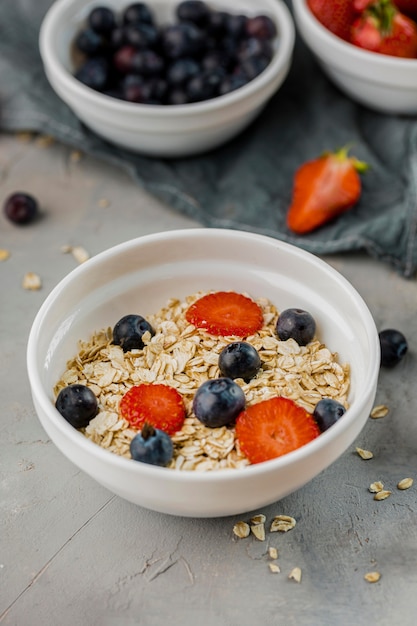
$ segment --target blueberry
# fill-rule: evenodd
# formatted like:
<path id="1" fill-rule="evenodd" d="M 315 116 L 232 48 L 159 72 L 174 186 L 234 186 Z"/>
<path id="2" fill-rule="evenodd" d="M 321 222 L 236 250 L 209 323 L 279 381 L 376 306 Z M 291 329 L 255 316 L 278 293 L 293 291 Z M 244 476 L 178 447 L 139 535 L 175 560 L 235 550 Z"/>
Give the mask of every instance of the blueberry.
<path id="1" fill-rule="evenodd" d="M 183 57 L 194 57 L 199 55 L 204 49 L 204 34 L 198 27 L 191 23 L 187 22 L 180 22 L 182 23 L 167 26 L 163 31 L 161 37 L 161 43 L 163 51 L 167 58 L 172 59 Z"/>
<path id="2" fill-rule="evenodd" d="M 115 324 L 113 331 L 113 343 L 121 346 L 124 352 L 134 349 L 140 349 L 144 347 L 142 339 L 144 333 L 149 331 L 152 337 L 155 333 L 148 321 L 140 315 L 131 314 L 123 317 Z"/>
<path id="3" fill-rule="evenodd" d="M 225 36 L 226 30 L 226 24 L 229 14 L 223 11 L 218 11 L 212 10 L 209 14 L 207 23 L 205 27 L 207 32 L 213 37 L 219 40 Z"/>
<path id="4" fill-rule="evenodd" d="M 405 336 L 400 331 L 393 329 L 387 329 L 380 332 L 379 336 L 381 352 L 381 366 L 386 367 L 393 367 L 401 361 L 408 349 L 408 344 Z"/>
<path id="5" fill-rule="evenodd" d="M 227 345 L 221 352 L 219 356 L 219 367 L 222 375 L 232 379 L 241 378 L 246 382 L 255 377 L 261 366 L 261 360 L 258 351 L 250 344 L 246 342 L 234 342 Z"/>
<path id="6" fill-rule="evenodd" d="M 126 101 L 136 103 L 148 103 L 152 98 L 152 85 L 146 82 L 143 77 L 133 74 L 127 75 L 122 83 L 123 96 Z"/>
<path id="7" fill-rule="evenodd" d="M 282 342 L 292 338 L 301 346 L 307 345 L 314 337 L 316 329 L 316 325 L 314 320 L 310 313 L 298 308 L 290 308 L 285 310 L 279 315 L 276 327 L 277 335 Z"/>
<path id="8" fill-rule="evenodd" d="M 321 431 L 322 432 L 329 428 L 339 419 L 343 416 L 346 411 L 345 407 L 340 403 L 330 398 L 324 398 L 318 402 L 313 412 L 313 416 Z"/>
<path id="9" fill-rule="evenodd" d="M 210 428 L 219 427 L 229 424 L 234 421 L 245 406 L 245 396 L 241 388 L 230 378 L 225 377 L 205 381 L 198 389 L 193 400 L 193 410 L 196 417 L 205 425 Z"/>
<path id="10" fill-rule="evenodd" d="M 98 405 L 96 397 L 92 391 L 84 385 L 80 384 L 74 384 L 63 388 L 58 394 L 55 405 L 60 414 L 74 427 L 78 429 L 87 426 L 91 420 L 98 413 Z"/>
<path id="11" fill-rule="evenodd" d="M 173 456 L 173 444 L 170 436 L 162 430 L 156 429 L 146 422 L 141 431 L 131 440 L 130 447 L 130 451 L 131 455 L 134 460 L 153 465 L 162 466 L 166 466 L 171 460 Z"/>
<path id="12" fill-rule="evenodd" d="M 24 192 L 16 192 L 7 197 L 4 204 L 4 213 L 9 220 L 17 224 L 25 224 L 34 220 L 38 213 L 38 203 L 34 197 Z"/>
<path id="13" fill-rule="evenodd" d="M 108 35 L 116 26 L 116 22 L 114 14 L 112 10 L 107 7 L 100 6 L 93 9 L 90 13 L 88 17 L 88 22 L 90 27 L 97 33 L 104 35 Z"/>
<path id="14" fill-rule="evenodd" d="M 102 57 L 94 57 L 87 60 L 78 70 L 74 76 L 81 82 L 92 89 L 100 91 L 104 90 L 107 85 L 109 78 L 109 68 L 107 60 Z"/>
<path id="15" fill-rule="evenodd" d="M 238 75 L 234 75 L 226 76 L 219 86 L 219 95 L 224 95 L 237 89 L 243 86 L 249 82 L 247 77 L 243 75 Z"/>
<path id="16" fill-rule="evenodd" d="M 200 74 L 195 76 L 189 80 L 186 87 L 186 91 L 188 98 L 189 102 L 195 102 L 207 100 L 213 98 L 217 93 L 218 89 L 218 85 L 209 81 L 205 75 Z"/>
<path id="17" fill-rule="evenodd" d="M 76 46 L 80 51 L 89 56 L 93 56 L 103 51 L 104 47 L 104 41 L 101 35 L 90 28 L 88 28 L 79 32 L 76 38 L 75 43 Z"/>
<path id="18" fill-rule="evenodd" d="M 198 62 L 191 58 L 181 58 L 176 60 L 167 68 L 166 75 L 167 80 L 170 85 L 180 85 L 184 83 L 201 72 L 201 68 Z"/>
<path id="19" fill-rule="evenodd" d="M 116 52 L 113 58 L 113 65 L 116 71 L 122 74 L 126 74 L 133 73 L 134 67 L 134 59 L 137 52 L 136 48 L 132 46 L 128 45 L 122 45 Z"/>
<path id="20" fill-rule="evenodd" d="M 156 28 L 152 25 L 146 23 L 142 24 L 138 23 L 139 24 L 131 24 L 126 26 L 124 32 L 124 36 L 127 43 L 139 49 L 151 48 L 156 46 L 159 38 L 159 34 Z"/>
<path id="21" fill-rule="evenodd" d="M 244 61 L 240 66 L 240 70 L 245 77 L 246 75 L 248 82 L 252 80 L 257 76 L 263 72 L 270 63 L 270 59 L 262 55 L 258 56 L 253 56 Z"/>
<path id="22" fill-rule="evenodd" d="M 200 26 L 206 24 L 209 18 L 210 10 L 205 3 L 201 0 L 185 0 L 179 3 L 177 7 L 176 13 L 179 20 L 182 21 L 192 22 Z"/>
<path id="23" fill-rule="evenodd" d="M 125 24 L 138 23 L 142 23 L 153 24 L 154 22 L 153 15 L 146 3 L 138 2 L 140 3 L 134 3 L 130 5 L 124 10 L 123 15 L 123 21 Z"/>
<path id="24" fill-rule="evenodd" d="M 246 32 L 249 37 L 254 37 L 265 40 L 270 40 L 274 38 L 277 34 L 276 26 L 272 19 L 267 16 L 263 15 L 259 15 L 257 16 L 248 18 L 246 22 L 245 27 Z"/>
<path id="25" fill-rule="evenodd" d="M 228 35 L 234 39 L 240 39 L 244 37 L 246 30 L 246 24 L 248 19 L 245 15 L 237 14 L 231 14 L 227 16 L 225 21 L 226 31 Z"/>
<path id="26" fill-rule="evenodd" d="M 138 50 L 132 59 L 133 71 L 143 76 L 152 77 L 159 76 L 163 72 L 164 66 L 164 59 L 158 54 L 152 50 Z"/>

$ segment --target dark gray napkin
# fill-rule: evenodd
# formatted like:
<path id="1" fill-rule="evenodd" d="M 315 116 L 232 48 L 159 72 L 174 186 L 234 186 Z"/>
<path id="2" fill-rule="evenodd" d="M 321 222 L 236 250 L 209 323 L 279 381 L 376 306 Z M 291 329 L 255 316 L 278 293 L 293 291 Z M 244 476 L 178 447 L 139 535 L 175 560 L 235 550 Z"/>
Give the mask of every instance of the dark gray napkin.
<path id="1" fill-rule="evenodd" d="M 302 42 L 297 39 L 292 68 L 283 86 L 270 102 L 259 118 L 241 135 L 224 146 L 202 156 L 169 160 L 143 157 L 115 147 L 102 140 L 81 123 L 51 89 L 44 74 L 38 50 L 39 26 L 52 0 L 9 0 L 3 2 L 0 29 L 0 130 L 5 131 L 30 130 L 49 134 L 69 145 L 126 169 L 139 184 L 177 210 L 210 227 L 226 227 L 266 234 L 297 245 L 316 254 L 325 254 L 364 249 L 371 255 L 389 263 L 405 277 L 414 277 L 417 267 L 417 117 L 381 115 L 356 104 L 346 97 L 327 80 Z M 299 165 L 327 150 L 332 150 L 347 144 L 353 145 L 352 154 L 370 164 L 371 168 L 363 177 L 363 193 L 357 206 L 333 222 L 311 234 L 300 237 L 295 236 L 285 227 L 285 216 L 291 197 L 293 176 Z"/>

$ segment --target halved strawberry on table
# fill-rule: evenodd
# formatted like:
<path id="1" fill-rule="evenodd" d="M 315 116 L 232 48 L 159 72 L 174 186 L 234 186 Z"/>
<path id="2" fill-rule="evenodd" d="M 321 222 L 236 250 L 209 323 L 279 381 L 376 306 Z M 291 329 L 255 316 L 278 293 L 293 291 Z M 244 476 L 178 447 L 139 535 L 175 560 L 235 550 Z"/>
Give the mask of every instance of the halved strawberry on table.
<path id="1" fill-rule="evenodd" d="M 236 436 L 242 451 L 253 465 L 276 458 L 295 450 L 315 439 L 320 433 L 320 429 L 310 413 L 290 399 L 283 397 L 274 397 L 267 400 L 261 401 L 248 407 L 238 415 L 236 422 Z"/>
<path id="2" fill-rule="evenodd" d="M 355 16 L 352 0 L 307 0 L 307 4 L 313 14 L 322 25 L 334 34 L 348 41 L 350 37 L 350 29 Z"/>
<path id="3" fill-rule="evenodd" d="M 245 295 L 234 292 L 230 292 L 218 291 L 201 297 L 188 308 L 185 314 L 187 321 L 197 327 L 217 336 L 231 336 L 246 337 L 251 335 L 261 329 L 263 325 L 263 315 L 262 310 L 257 303 Z"/>
<path id="4" fill-rule="evenodd" d="M 161 430 L 170 435 L 180 430 L 184 422 L 186 412 L 182 396 L 177 390 L 170 386 L 162 384 L 152 383 L 144 383 L 139 385 L 131 387 L 122 398 L 119 404 L 119 412 L 122 417 L 127 420 L 132 427 L 141 429 L 146 422 L 155 428 Z"/>
<path id="5" fill-rule="evenodd" d="M 367 164 L 353 157 L 349 156 L 347 148 L 342 148 L 338 151 L 326 153 L 319 157 L 301 165 L 295 173 L 292 201 L 287 213 L 287 225 L 290 230 L 298 234 L 305 234 L 318 228 L 354 206 L 360 198 L 362 187 L 359 172 L 364 172 L 368 168 Z"/>

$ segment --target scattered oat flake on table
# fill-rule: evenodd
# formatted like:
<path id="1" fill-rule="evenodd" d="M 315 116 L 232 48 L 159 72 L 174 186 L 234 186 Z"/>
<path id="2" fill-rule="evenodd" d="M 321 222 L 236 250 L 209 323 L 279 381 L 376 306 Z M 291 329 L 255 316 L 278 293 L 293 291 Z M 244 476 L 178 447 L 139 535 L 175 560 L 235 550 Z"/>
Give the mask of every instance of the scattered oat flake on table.
<path id="1" fill-rule="evenodd" d="M 388 414 L 389 410 L 387 406 L 385 405 L 376 405 L 372 410 L 370 414 L 370 417 L 374 419 L 382 418 L 384 417 Z"/>
<path id="2" fill-rule="evenodd" d="M 379 581 L 381 577 L 381 575 L 380 573 L 376 571 L 372 571 L 365 574 L 364 577 L 365 580 L 370 583 L 374 583 Z"/>
<path id="3" fill-rule="evenodd" d="M 89 253 L 82 247 L 80 246 L 76 246 L 72 247 L 71 252 L 75 260 L 80 264 L 81 264 L 87 261 L 90 257 Z"/>
<path id="4" fill-rule="evenodd" d="M 276 515 L 272 521 L 270 529 L 270 532 L 286 532 L 294 528 L 296 524 L 296 520 L 292 517 L 284 515 Z"/>
<path id="5" fill-rule="evenodd" d="M 81 159 L 83 155 L 81 151 L 77 150 L 73 150 L 70 154 L 70 161 L 74 163 L 79 162 Z"/>
<path id="6" fill-rule="evenodd" d="M 248 537 L 250 533 L 250 528 L 249 526 L 246 522 L 240 521 L 235 524 L 233 528 L 233 532 L 236 536 L 240 538 L 244 538 Z"/>
<path id="7" fill-rule="evenodd" d="M 266 516 L 263 514 L 258 514 L 253 517 L 252 517 L 250 521 L 253 525 L 266 523 L 265 522 L 266 520 Z"/>
<path id="8" fill-rule="evenodd" d="M 275 563 L 269 563 L 268 566 L 271 572 L 274 573 L 280 573 L 281 570 L 280 570 L 279 566 Z"/>
<path id="9" fill-rule="evenodd" d="M 369 487 L 369 491 L 372 493 L 377 493 L 382 491 L 384 487 L 383 483 L 380 481 L 379 481 L 372 483 Z"/>
<path id="10" fill-rule="evenodd" d="M 110 206 L 110 201 L 106 198 L 102 197 L 98 202 L 98 206 L 101 208 L 106 208 Z"/>
<path id="11" fill-rule="evenodd" d="M 276 547 L 274 547 L 270 546 L 268 549 L 268 554 L 270 559 L 276 560 L 278 557 L 278 551 Z"/>
<path id="12" fill-rule="evenodd" d="M 250 526 L 251 531 L 257 539 L 261 541 L 265 541 L 265 527 L 263 523 L 258 523 Z"/>
<path id="13" fill-rule="evenodd" d="M 4 261 L 8 259 L 10 257 L 10 253 L 8 250 L 0 248 L 0 261 Z"/>
<path id="14" fill-rule="evenodd" d="M 297 567 L 293 568 L 288 577 L 288 578 L 293 580 L 300 584 L 301 580 L 302 574 L 301 568 Z"/>
<path id="15" fill-rule="evenodd" d="M 373 458 L 373 454 L 371 451 L 363 449 L 359 447 L 356 447 L 356 451 L 357 453 L 362 459 L 367 460 Z"/>
<path id="16" fill-rule="evenodd" d="M 23 279 L 22 285 L 24 289 L 29 290 L 38 290 L 40 289 L 42 285 L 41 279 L 38 274 L 31 272 L 27 272 L 29 273 L 26 273 Z"/>
<path id="17" fill-rule="evenodd" d="M 50 146 L 55 143 L 55 138 L 49 135 L 41 135 L 36 139 L 36 143 L 39 147 L 46 148 Z"/>
<path id="18" fill-rule="evenodd" d="M 413 479 L 408 477 L 403 479 L 398 482 L 397 487 L 400 490 L 405 490 L 410 488 L 413 484 Z"/>
<path id="19" fill-rule="evenodd" d="M 374 500 L 376 500 L 378 501 L 387 499 L 391 494 L 392 492 L 388 490 L 381 490 L 374 495 Z"/>
<path id="20" fill-rule="evenodd" d="M 15 134 L 17 140 L 25 143 L 29 143 L 33 138 L 33 133 L 29 131 L 20 131 L 22 132 L 17 132 L 16 135 Z"/>

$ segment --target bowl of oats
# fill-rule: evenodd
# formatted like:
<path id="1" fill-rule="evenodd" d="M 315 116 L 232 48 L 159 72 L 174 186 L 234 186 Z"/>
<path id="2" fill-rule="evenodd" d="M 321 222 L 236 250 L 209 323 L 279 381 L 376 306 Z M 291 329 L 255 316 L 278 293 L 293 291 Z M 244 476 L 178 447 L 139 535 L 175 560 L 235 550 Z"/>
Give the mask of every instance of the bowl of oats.
<path id="1" fill-rule="evenodd" d="M 367 420 L 375 397 L 380 361 L 379 337 L 370 311 L 354 287 L 326 262 L 296 247 L 265 236 L 231 230 L 198 228 L 146 235 L 104 251 L 76 268 L 51 291 L 35 318 L 28 341 L 27 366 L 35 410 L 44 429 L 62 453 L 89 476 L 118 496 L 145 508 L 178 516 L 215 517 L 247 512 L 274 502 L 297 490 L 338 459 L 355 440 Z"/>

